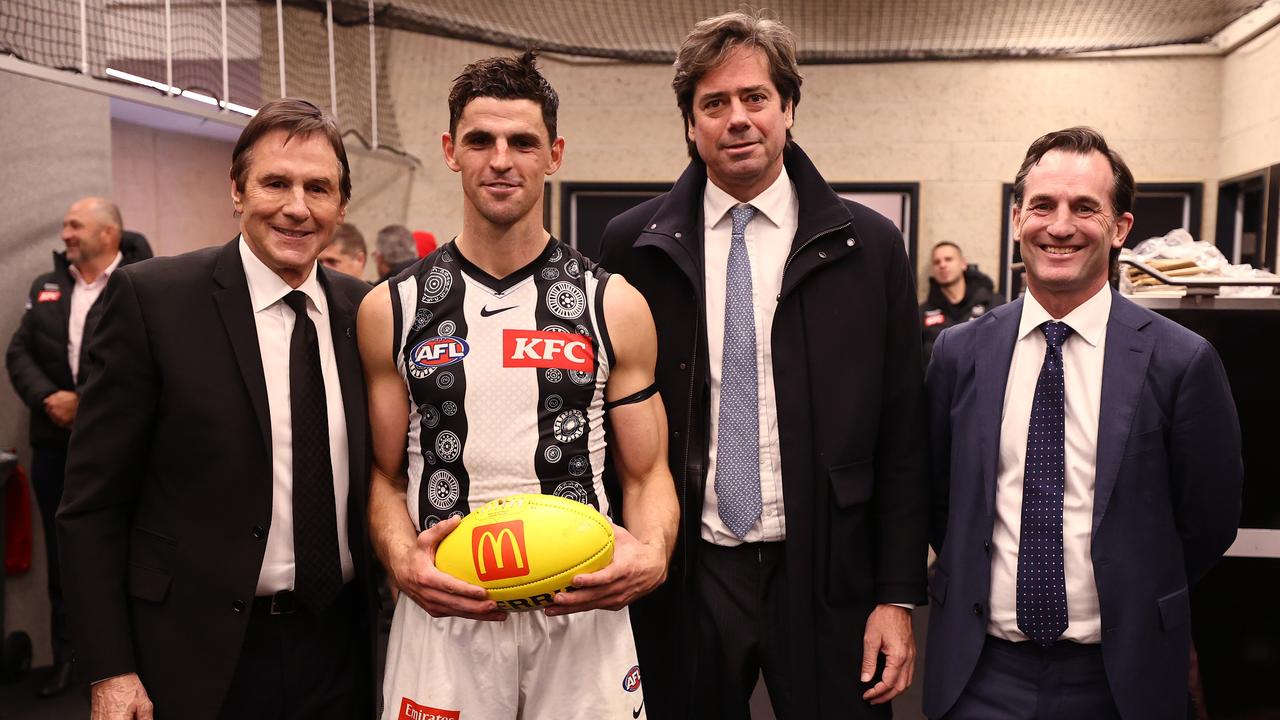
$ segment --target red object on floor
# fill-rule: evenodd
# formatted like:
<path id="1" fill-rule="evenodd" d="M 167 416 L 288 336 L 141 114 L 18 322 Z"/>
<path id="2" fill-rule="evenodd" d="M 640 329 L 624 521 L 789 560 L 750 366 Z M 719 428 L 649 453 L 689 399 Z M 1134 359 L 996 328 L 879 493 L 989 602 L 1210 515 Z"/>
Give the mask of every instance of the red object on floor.
<path id="1" fill-rule="evenodd" d="M 32 519 L 31 496 L 26 475 L 20 468 L 15 467 L 5 486 L 5 501 L 4 505 L 5 519 L 4 527 L 5 537 L 5 575 L 11 577 L 23 574 L 30 570 L 32 562 Z"/>

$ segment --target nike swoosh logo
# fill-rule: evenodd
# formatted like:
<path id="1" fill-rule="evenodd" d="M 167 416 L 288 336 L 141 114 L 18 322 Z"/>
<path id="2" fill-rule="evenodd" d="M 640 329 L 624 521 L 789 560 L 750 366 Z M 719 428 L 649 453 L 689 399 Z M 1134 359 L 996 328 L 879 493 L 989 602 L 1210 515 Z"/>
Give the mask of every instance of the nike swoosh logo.
<path id="1" fill-rule="evenodd" d="M 642 699 L 640 706 L 633 711 L 633 720 L 638 719 L 643 709 L 644 702 Z"/>
<path id="2" fill-rule="evenodd" d="M 489 311 L 486 305 L 480 312 L 481 317 L 489 317 L 514 308 L 519 306 L 510 306 Z"/>

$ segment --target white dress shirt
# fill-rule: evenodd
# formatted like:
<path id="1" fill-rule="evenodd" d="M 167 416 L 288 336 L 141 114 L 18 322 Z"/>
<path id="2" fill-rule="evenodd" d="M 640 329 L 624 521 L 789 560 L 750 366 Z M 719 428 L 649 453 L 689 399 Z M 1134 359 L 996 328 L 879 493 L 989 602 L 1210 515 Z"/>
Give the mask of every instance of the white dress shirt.
<path id="1" fill-rule="evenodd" d="M 701 538 L 718 545 L 735 546 L 743 542 L 782 541 L 786 535 L 774 377 L 771 347 L 771 333 L 785 265 L 797 229 L 799 199 L 784 167 L 778 179 L 749 203 L 758 211 L 744 231 L 751 270 L 757 353 L 760 465 L 762 516 L 744 538 L 740 540 L 720 519 L 715 486 L 728 255 L 733 231 L 730 210 L 741 203 L 709 180 L 705 185 L 703 206 L 704 230 L 706 319 L 709 352 L 710 398 L 709 460 L 701 523 Z"/>
<path id="2" fill-rule="evenodd" d="M 256 595 L 269 595 L 281 590 L 293 589 L 295 574 L 292 488 L 293 478 L 289 351 L 296 316 L 282 299 L 294 289 L 261 262 L 241 237 L 239 247 L 249 290 L 266 384 L 270 420 L 273 491 L 272 514 L 265 552 L 256 590 Z M 325 392 L 341 567 L 344 583 L 355 577 L 348 536 L 349 464 L 344 406 L 333 344 L 327 298 L 317 279 L 318 268 L 314 264 L 308 277 L 297 289 L 306 294 L 308 315 L 316 326 Z"/>
<path id="3" fill-rule="evenodd" d="M 1101 621 L 1091 551 L 1096 460 L 1106 331 L 1112 300 L 1110 287 L 1106 286 L 1063 318 L 1053 318 L 1027 291 L 1005 391 L 1000 435 L 996 498 L 996 515 L 993 533 L 988 634 L 1015 642 L 1028 639 L 1017 627 L 1016 591 L 1024 470 L 1030 416 L 1036 386 L 1047 346 L 1040 324 L 1059 319 L 1074 330 L 1062 346 L 1065 399 L 1065 481 L 1063 511 L 1063 543 L 1065 584 L 1069 624 L 1061 639 L 1084 643 L 1101 643 Z"/>
<path id="4" fill-rule="evenodd" d="M 110 275 L 119 265 L 123 256 L 118 252 L 113 260 L 93 282 L 86 282 L 78 268 L 73 265 L 69 267 L 70 274 L 75 281 L 71 295 L 68 331 L 68 358 L 73 380 L 78 380 L 79 364 L 85 324 L 88 312 L 104 290 Z"/>

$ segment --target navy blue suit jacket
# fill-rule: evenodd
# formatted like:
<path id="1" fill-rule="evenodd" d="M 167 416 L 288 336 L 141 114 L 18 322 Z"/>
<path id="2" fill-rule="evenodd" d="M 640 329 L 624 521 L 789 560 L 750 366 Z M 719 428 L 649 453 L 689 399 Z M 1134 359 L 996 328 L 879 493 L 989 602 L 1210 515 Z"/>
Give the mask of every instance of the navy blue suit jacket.
<path id="1" fill-rule="evenodd" d="M 1124 718 L 1186 718 L 1190 637 L 1188 586 L 1210 569 L 1234 539 L 1239 517 L 1243 471 L 1237 415 L 1225 373 L 1214 349 L 1200 336 L 1114 293 L 1105 344 L 1097 450 L 1091 553 L 1100 607 L 1104 664 L 1116 705 Z M 931 541 L 939 556 L 930 590 L 932 600 L 925 671 L 924 710 L 930 718 L 939 718 L 951 708 L 968 683 L 985 641 L 991 570 L 990 543 L 994 524 L 997 463 L 1004 394 L 1023 304 L 1021 299 L 944 332 L 935 343 L 927 380 L 932 430 L 933 497 Z"/>

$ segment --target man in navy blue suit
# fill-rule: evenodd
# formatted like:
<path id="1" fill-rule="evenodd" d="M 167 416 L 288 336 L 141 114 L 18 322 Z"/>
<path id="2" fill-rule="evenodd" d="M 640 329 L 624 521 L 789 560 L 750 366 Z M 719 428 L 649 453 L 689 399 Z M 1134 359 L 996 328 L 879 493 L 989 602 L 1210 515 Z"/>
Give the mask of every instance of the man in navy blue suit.
<path id="1" fill-rule="evenodd" d="M 1016 179 L 1011 220 L 1027 270 L 1026 296 L 943 333 L 935 344 L 928 374 L 935 490 L 931 541 L 939 555 L 933 582 L 923 707 L 930 718 L 996 720 L 1004 718 L 1186 718 L 1190 637 L 1188 588 L 1214 564 L 1235 538 L 1243 473 L 1238 420 L 1227 379 L 1216 353 L 1203 338 L 1117 295 L 1106 281 L 1132 224 L 1133 175 L 1097 130 L 1073 128 L 1045 135 L 1031 145 Z"/>

